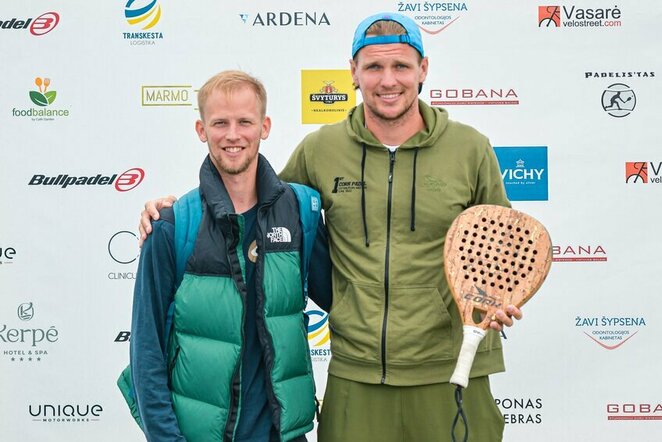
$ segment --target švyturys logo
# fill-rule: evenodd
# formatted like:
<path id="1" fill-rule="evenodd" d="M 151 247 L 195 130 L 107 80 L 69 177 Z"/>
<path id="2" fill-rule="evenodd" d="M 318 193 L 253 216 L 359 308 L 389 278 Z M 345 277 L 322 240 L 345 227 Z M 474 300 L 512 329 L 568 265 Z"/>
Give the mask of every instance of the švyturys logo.
<path id="1" fill-rule="evenodd" d="M 59 22 L 60 18 L 59 14 L 55 12 L 47 12 L 35 18 L 19 19 L 15 18 L 7 19 L 0 16 L 0 30 L 17 30 L 28 29 L 31 34 L 35 36 L 41 36 L 47 34 L 55 28 Z"/>
<path id="2" fill-rule="evenodd" d="M 40 362 L 51 352 L 52 347 L 59 339 L 59 333 L 56 327 L 52 325 L 45 329 L 36 317 L 36 310 L 33 302 L 26 302 L 18 305 L 16 311 L 16 317 L 12 320 L 0 323 L 0 356 L 10 361 L 19 363 Z"/>
<path id="3" fill-rule="evenodd" d="M 347 70 L 301 70 L 302 124 L 327 124 L 336 122 L 344 119 L 351 108 L 355 106 L 356 100 L 356 93 L 352 81 L 351 72 Z"/>
<path id="4" fill-rule="evenodd" d="M 597 27 L 618 27 L 622 26 L 621 17 L 621 11 L 616 5 L 612 8 L 582 8 L 575 5 L 545 5 L 543 6 L 538 6 L 538 27 L 543 28 L 579 27 L 580 28 L 588 27 L 592 28 Z"/>
<path id="5" fill-rule="evenodd" d="M 125 6 L 124 13 L 125 18 L 128 24 L 138 30 L 148 32 L 123 32 L 124 39 L 129 41 L 131 45 L 155 45 L 155 40 L 159 40 L 163 39 L 163 33 L 152 29 L 159 23 L 161 16 L 161 7 L 157 0 L 128 0 Z"/>
<path id="6" fill-rule="evenodd" d="M 614 350 L 621 346 L 637 334 L 642 327 L 646 327 L 646 321 L 644 317 L 632 316 L 619 316 L 603 315 L 599 316 L 577 315 L 574 319 L 575 327 L 579 328 L 588 338 L 603 348 L 609 350 Z"/>
<path id="7" fill-rule="evenodd" d="M 67 174 L 61 174 L 49 176 L 41 174 L 35 174 L 27 184 L 31 186 L 36 186 L 40 185 L 57 187 L 64 189 L 73 186 L 107 186 L 114 185 L 115 190 L 122 192 L 130 191 L 139 185 L 143 180 L 145 176 L 144 170 L 140 168 L 132 168 L 120 174 L 106 175 L 99 174 L 92 176 L 71 176 Z"/>
<path id="8" fill-rule="evenodd" d="M 662 183 L 662 162 L 648 162 L 639 161 L 635 162 L 625 162 L 625 182 L 629 184 L 658 184 Z"/>
<path id="9" fill-rule="evenodd" d="M 53 121 L 57 118 L 62 117 L 68 117 L 70 113 L 69 109 L 56 108 L 52 105 L 56 100 L 57 92 L 51 88 L 52 80 L 47 77 L 36 77 L 34 80 L 35 89 L 28 91 L 28 96 L 30 100 L 37 108 L 20 109 L 12 108 L 12 116 L 20 118 L 25 117 L 29 117 L 34 121 Z"/>
<path id="10" fill-rule="evenodd" d="M 612 117 L 620 118 L 628 116 L 634 109 L 636 105 L 636 97 L 635 93 L 628 85 L 621 83 L 614 83 L 604 90 L 602 94 L 601 101 L 603 110 Z"/>
<path id="11" fill-rule="evenodd" d="M 467 2 L 440 2 L 418 1 L 399 1 L 396 5 L 396 11 L 403 14 L 409 15 L 417 24 L 420 29 L 427 34 L 434 35 L 438 34 L 446 29 L 463 15 L 469 11 Z"/>

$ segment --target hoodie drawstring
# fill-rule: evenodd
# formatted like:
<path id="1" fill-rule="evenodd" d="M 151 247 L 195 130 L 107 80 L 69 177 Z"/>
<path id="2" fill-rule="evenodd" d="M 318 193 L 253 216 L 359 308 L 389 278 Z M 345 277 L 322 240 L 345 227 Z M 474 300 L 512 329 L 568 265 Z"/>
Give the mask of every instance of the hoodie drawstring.
<path id="1" fill-rule="evenodd" d="M 416 189 L 416 172 L 417 158 L 419 150 L 419 147 L 415 147 L 414 153 L 413 166 L 412 184 L 411 193 L 411 200 L 410 223 L 410 230 L 415 232 L 415 211 Z"/>
<path id="2" fill-rule="evenodd" d="M 364 228 L 365 246 L 369 248 L 369 242 L 367 222 L 366 215 L 366 204 L 365 181 L 365 168 L 366 156 L 367 152 L 365 143 L 363 143 L 362 146 L 361 176 L 361 192 L 362 190 L 361 199 L 361 203 L 363 226 Z"/>

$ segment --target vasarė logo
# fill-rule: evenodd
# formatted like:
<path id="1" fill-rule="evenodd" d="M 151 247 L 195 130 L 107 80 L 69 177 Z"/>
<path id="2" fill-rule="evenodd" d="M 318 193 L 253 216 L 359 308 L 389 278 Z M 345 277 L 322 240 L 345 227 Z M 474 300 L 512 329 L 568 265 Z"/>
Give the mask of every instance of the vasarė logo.
<path id="1" fill-rule="evenodd" d="M 34 174 L 27 185 L 34 186 L 40 185 L 49 186 L 58 186 L 63 189 L 72 186 L 95 186 L 114 185 L 115 190 L 121 192 L 125 192 L 133 189 L 139 185 L 143 180 L 145 176 L 144 170 L 140 168 L 132 168 L 120 174 L 106 175 L 99 174 L 92 176 L 71 176 L 67 174 L 60 174 L 56 176 L 48 176 L 40 174 Z"/>

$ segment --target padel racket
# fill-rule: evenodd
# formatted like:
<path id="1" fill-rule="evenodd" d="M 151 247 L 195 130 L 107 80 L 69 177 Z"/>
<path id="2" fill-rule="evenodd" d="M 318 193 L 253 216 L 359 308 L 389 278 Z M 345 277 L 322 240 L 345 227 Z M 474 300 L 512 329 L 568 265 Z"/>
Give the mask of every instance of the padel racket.
<path id="1" fill-rule="evenodd" d="M 477 349 L 498 309 L 504 310 L 510 304 L 520 307 L 530 299 L 540 287 L 548 274 L 552 260 L 551 239 L 545 227 L 535 219 L 521 212 L 505 207 L 490 205 L 478 205 L 463 211 L 453 222 L 447 234 L 444 250 L 445 272 L 452 294 L 459 309 L 463 324 L 463 341 L 455 370 L 449 382 L 463 388 L 467 386 L 470 372 Z M 480 312 L 484 315 L 481 321 Z"/>

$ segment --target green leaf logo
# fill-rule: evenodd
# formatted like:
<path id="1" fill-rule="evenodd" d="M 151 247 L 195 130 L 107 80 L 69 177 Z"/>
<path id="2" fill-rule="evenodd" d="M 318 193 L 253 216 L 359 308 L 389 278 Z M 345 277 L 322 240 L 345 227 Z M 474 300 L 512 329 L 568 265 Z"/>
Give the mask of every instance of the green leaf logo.
<path id="1" fill-rule="evenodd" d="M 53 103 L 55 101 L 56 97 L 56 91 L 49 91 L 51 92 L 46 92 L 44 95 L 47 100 L 49 105 Z"/>
<path id="2" fill-rule="evenodd" d="M 39 106 L 46 106 L 50 104 L 48 98 L 43 94 L 37 91 L 30 91 L 29 94 L 30 98 L 34 104 L 35 104 Z"/>

